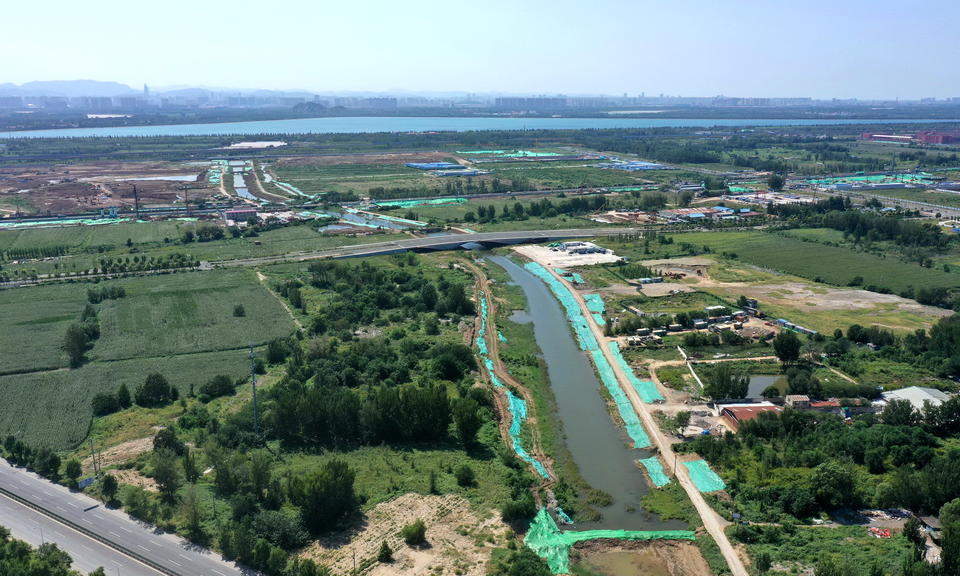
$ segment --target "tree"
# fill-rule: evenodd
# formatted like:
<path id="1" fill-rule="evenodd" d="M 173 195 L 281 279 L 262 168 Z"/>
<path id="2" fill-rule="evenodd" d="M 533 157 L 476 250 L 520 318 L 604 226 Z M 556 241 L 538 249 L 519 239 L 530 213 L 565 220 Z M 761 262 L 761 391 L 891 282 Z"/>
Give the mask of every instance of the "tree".
<path id="1" fill-rule="evenodd" d="M 128 388 L 125 384 L 121 384 L 118 389 L 116 397 L 118 406 L 121 409 L 125 409 L 130 407 L 132 403 L 131 400 L 131 396 Z"/>
<path id="2" fill-rule="evenodd" d="M 191 483 L 195 483 L 199 479 L 200 475 L 195 458 L 190 450 L 186 449 L 181 461 L 185 479 Z"/>
<path id="3" fill-rule="evenodd" d="M 855 505 L 857 501 L 855 472 L 853 467 L 834 460 L 817 465 L 811 476 L 810 483 L 813 488 L 815 498 L 826 510 Z"/>
<path id="4" fill-rule="evenodd" d="M 135 397 L 137 404 L 144 407 L 156 407 L 164 405 L 174 399 L 174 395 L 173 390 L 164 376 L 158 373 L 151 373 L 146 378 L 144 384 L 140 386 L 137 391 Z"/>
<path id="5" fill-rule="evenodd" d="M 159 430 L 156 434 L 153 440 L 153 447 L 154 451 L 168 451 L 178 456 L 182 455 L 186 451 L 186 447 L 178 438 L 175 431 L 172 427 L 166 427 Z"/>
<path id="6" fill-rule="evenodd" d="M 778 174 L 772 174 L 768 179 L 767 183 L 769 188 L 774 191 L 778 191 L 782 190 L 785 184 L 785 180 L 784 177 Z"/>
<path id="7" fill-rule="evenodd" d="M 116 412 L 119 408 L 116 396 L 108 393 L 101 393 L 95 395 L 91 401 L 92 409 L 94 416 L 104 416 Z"/>
<path id="8" fill-rule="evenodd" d="M 290 479 L 288 489 L 290 500 L 302 509 L 304 518 L 308 528 L 315 534 L 334 528 L 339 521 L 357 510 L 359 504 L 354 489 L 355 474 L 343 460 L 334 459 L 325 463 L 318 471 L 296 476 Z"/>
<path id="9" fill-rule="evenodd" d="M 242 304 L 238 304 L 234 306 L 233 312 L 233 316 L 238 317 L 243 317 L 246 315 L 244 306 Z"/>
<path id="10" fill-rule="evenodd" d="M 793 332 L 787 331 L 783 331 L 775 337 L 773 341 L 773 345 L 776 356 L 784 363 L 796 362 L 799 358 L 802 344 L 798 337 Z"/>
<path id="11" fill-rule="evenodd" d="M 203 527 L 203 518 L 200 504 L 200 500 L 195 486 L 190 486 L 187 490 L 182 505 L 182 512 L 187 538 L 194 543 L 203 544 L 207 543 L 208 537 Z"/>
<path id="12" fill-rule="evenodd" d="M 910 401 L 905 399 L 899 400 L 894 399 L 887 402 L 881 414 L 881 419 L 883 423 L 895 426 L 912 426 L 917 424 L 918 417 Z"/>
<path id="13" fill-rule="evenodd" d="M 70 368 L 78 368 L 85 361 L 85 354 L 89 347 L 89 340 L 86 332 L 80 324 L 71 324 L 66 331 L 63 347 L 69 358 Z"/>
<path id="14" fill-rule="evenodd" d="M 419 519 L 409 525 L 405 525 L 401 530 L 401 534 L 406 544 L 410 546 L 420 546 L 426 542 L 426 526 L 422 519 Z"/>
<path id="15" fill-rule="evenodd" d="M 154 463 L 153 477 L 157 484 L 159 493 L 164 501 L 168 503 L 173 503 L 176 499 L 176 493 L 181 485 L 181 479 L 176 456 L 174 453 L 167 450 L 154 452 L 153 465 Z"/>
<path id="16" fill-rule="evenodd" d="M 82 473 L 81 463 L 75 459 L 71 459 L 66 462 L 64 470 L 64 474 L 71 489 L 76 489 L 78 486 L 78 480 Z"/>
<path id="17" fill-rule="evenodd" d="M 704 391 L 710 398 L 717 399 L 742 398 L 746 396 L 749 386 L 749 376 L 741 373 L 734 373 L 732 369 L 726 363 L 719 363 L 709 372 L 704 385 Z"/>
<path id="18" fill-rule="evenodd" d="M 483 423 L 479 413 L 479 404 L 472 398 L 459 398 L 453 402 L 452 411 L 453 420 L 458 432 L 460 438 L 464 445 L 469 446 L 475 442 L 476 435 Z"/>
<path id="19" fill-rule="evenodd" d="M 105 503 L 109 504 L 113 502 L 119 489 L 119 485 L 116 479 L 113 475 L 108 473 L 104 475 L 100 482 L 100 492 Z"/>
<path id="20" fill-rule="evenodd" d="M 490 572 L 491 576 L 551 576 L 552 573 L 547 562 L 526 546 L 521 546 L 518 550 L 514 551 L 508 556 L 495 564 Z"/>
<path id="21" fill-rule="evenodd" d="M 691 412 L 683 410 L 685 411 L 679 411 L 675 416 L 675 421 L 680 433 L 684 431 L 689 424 L 691 417 Z"/>
<path id="22" fill-rule="evenodd" d="M 926 538 L 919 520 L 915 517 L 910 517 L 905 524 L 903 530 L 904 537 L 913 545 L 914 556 L 914 560 L 918 561 L 922 559 L 926 548 Z"/>
<path id="23" fill-rule="evenodd" d="M 772 561 L 770 556 L 768 552 L 765 551 L 758 554 L 756 560 L 756 567 L 759 574 L 764 574 L 768 572 L 772 565 Z"/>
<path id="24" fill-rule="evenodd" d="M 199 391 L 199 399 L 204 402 L 222 396 L 232 395 L 235 391 L 235 384 L 232 378 L 226 375 L 217 375 L 207 382 L 201 385 Z"/>
<path id="25" fill-rule="evenodd" d="M 458 485 L 462 487 L 467 487 L 475 485 L 476 482 L 474 470 L 467 464 L 463 464 L 455 470 L 455 477 Z"/>
<path id="26" fill-rule="evenodd" d="M 392 550 L 386 541 L 383 541 L 379 550 L 377 557 L 377 561 L 381 563 L 389 563 L 393 561 L 393 552 Z"/>

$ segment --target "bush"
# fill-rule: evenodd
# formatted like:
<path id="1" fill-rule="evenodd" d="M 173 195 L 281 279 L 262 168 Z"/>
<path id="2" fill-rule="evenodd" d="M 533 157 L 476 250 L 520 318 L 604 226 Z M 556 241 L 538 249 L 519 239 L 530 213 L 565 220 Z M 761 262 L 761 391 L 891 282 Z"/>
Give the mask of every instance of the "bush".
<path id="1" fill-rule="evenodd" d="M 143 385 L 136 391 L 135 400 L 138 405 L 145 407 L 156 407 L 164 405 L 176 399 L 177 394 L 163 375 L 156 373 L 148 375 Z"/>
<path id="2" fill-rule="evenodd" d="M 101 393 L 94 396 L 92 400 L 92 409 L 95 416 L 104 416 L 115 412 L 119 410 L 119 404 L 115 395 L 105 393 Z"/>
<path id="3" fill-rule="evenodd" d="M 233 316 L 238 317 L 243 317 L 246 315 L 244 306 L 241 304 L 236 304 L 233 310 Z"/>
<path id="4" fill-rule="evenodd" d="M 422 520 L 418 519 L 414 523 L 404 526 L 401 531 L 401 534 L 406 544 L 413 546 L 418 546 L 424 544 L 426 541 L 426 525 Z"/>
<path id="5" fill-rule="evenodd" d="M 468 487 L 476 484 L 475 474 L 472 468 L 465 464 L 458 467 L 455 471 L 456 480 L 458 485 L 462 487 Z"/>
<path id="6" fill-rule="evenodd" d="M 221 396 L 232 395 L 235 391 L 235 386 L 234 382 L 229 376 L 223 375 L 218 375 L 202 385 L 199 390 L 199 399 L 204 402 Z"/>
<path id="7" fill-rule="evenodd" d="M 393 552 L 392 550 L 386 541 L 383 541 L 378 553 L 377 561 L 381 563 L 388 563 L 393 561 Z"/>

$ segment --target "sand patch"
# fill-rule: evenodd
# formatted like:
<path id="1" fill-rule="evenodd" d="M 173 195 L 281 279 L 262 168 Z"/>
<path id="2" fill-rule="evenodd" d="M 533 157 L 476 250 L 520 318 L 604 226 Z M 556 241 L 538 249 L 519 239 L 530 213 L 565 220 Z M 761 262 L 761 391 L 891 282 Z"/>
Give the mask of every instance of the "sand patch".
<path id="1" fill-rule="evenodd" d="M 314 542 L 303 551 L 302 555 L 328 567 L 336 574 L 349 573 L 353 568 L 354 552 L 358 570 L 376 576 L 425 576 L 429 574 L 455 574 L 467 576 L 483 576 L 493 548 L 497 544 L 501 545 L 511 530 L 494 514 L 484 520 L 470 506 L 467 500 L 457 495 L 434 496 L 411 493 L 377 505 L 365 515 L 363 520 L 346 532 Z M 428 545 L 422 548 L 411 548 L 404 543 L 400 535 L 402 527 L 418 519 L 422 519 L 426 524 Z M 383 540 L 394 550 L 394 562 L 380 565 L 375 560 Z"/>
<path id="2" fill-rule="evenodd" d="M 158 492 L 157 484 L 153 479 L 145 476 L 136 469 L 116 469 L 108 472 L 114 476 L 120 485 L 127 485 L 136 486 L 150 492 Z"/>
<path id="3" fill-rule="evenodd" d="M 622 259 L 611 252 L 604 254 L 599 253 L 593 254 L 571 254 L 565 251 L 555 250 L 545 246 L 531 245 L 523 245 L 512 248 L 517 252 L 545 266 L 554 267 L 573 267 L 617 262 Z"/>
<path id="4" fill-rule="evenodd" d="M 648 576 L 709 576 L 711 571 L 696 545 L 688 542 L 626 542 L 613 545 L 602 541 L 589 541 L 575 546 L 573 554 L 578 565 L 586 567 L 593 573 L 606 576 L 617 576 L 627 574 L 642 574 Z"/>
<path id="5" fill-rule="evenodd" d="M 124 463 L 135 458 L 140 455 L 153 449 L 153 437 L 146 437 L 125 442 L 103 450 L 99 453 L 101 466 L 105 468 Z M 89 456 L 80 463 L 85 475 L 93 472 L 93 458 Z"/>

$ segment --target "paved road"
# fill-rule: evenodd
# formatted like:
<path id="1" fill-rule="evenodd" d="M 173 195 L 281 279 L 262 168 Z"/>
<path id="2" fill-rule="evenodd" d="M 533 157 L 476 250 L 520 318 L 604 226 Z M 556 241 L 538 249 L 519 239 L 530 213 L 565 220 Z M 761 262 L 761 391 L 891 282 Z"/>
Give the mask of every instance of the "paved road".
<path id="1" fill-rule="evenodd" d="M 219 556 L 189 543 L 173 535 L 158 533 L 154 527 L 133 520 L 121 511 L 105 509 L 99 501 L 51 483 L 30 472 L 10 466 L 6 461 L 0 460 L 0 488 L 44 510 L 46 515 L 40 514 L 17 503 L 6 495 L 0 496 L 0 523 L 16 530 L 15 534 L 25 539 L 37 538 L 42 524 L 44 540 L 56 543 L 74 557 L 78 567 L 86 569 L 104 565 L 110 575 L 128 576 L 232 576 L 251 575 L 256 573 L 222 560 Z M 97 543 L 83 534 L 83 529 L 95 533 L 102 542 Z M 135 561 L 131 556 L 136 556 L 152 565 L 156 569 L 149 569 Z"/>
<path id="2" fill-rule="evenodd" d="M 404 239 L 395 241 L 353 245 L 309 252 L 289 253 L 283 255 L 215 261 L 211 262 L 211 266 L 248 266 L 290 261 L 300 261 L 325 258 L 346 258 L 415 251 L 426 251 L 455 249 L 466 244 L 502 245 L 604 236 L 614 236 L 622 234 L 630 234 L 648 230 L 669 231 L 663 227 L 655 228 L 598 227 L 592 228 L 549 230 L 533 230 L 455 234 Z"/>
<path id="3" fill-rule="evenodd" d="M 58 522 L 10 498 L 0 495 L 0 524 L 11 530 L 13 537 L 35 546 L 52 542 L 56 544 L 73 558 L 73 568 L 87 574 L 102 566 L 109 576 L 151 576 L 163 576 L 160 572 L 146 566 L 97 541 L 66 527 Z"/>

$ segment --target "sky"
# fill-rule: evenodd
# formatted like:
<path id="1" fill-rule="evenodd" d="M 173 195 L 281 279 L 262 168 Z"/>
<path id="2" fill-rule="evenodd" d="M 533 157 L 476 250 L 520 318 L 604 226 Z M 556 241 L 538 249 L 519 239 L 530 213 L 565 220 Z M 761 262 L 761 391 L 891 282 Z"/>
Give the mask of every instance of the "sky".
<path id="1" fill-rule="evenodd" d="M 126 0 L 49 0 L 43 3 L 11 2 L 3 8 L 4 31 L 0 36 L 0 82 L 89 79 L 119 81 L 135 87 L 182 85 L 255 89 L 330 91 L 450 91 L 528 94 L 628 94 L 704 96 L 802 96 L 818 98 L 879 98 L 960 97 L 960 0 L 529 0 L 155 0 L 149 3 Z"/>

